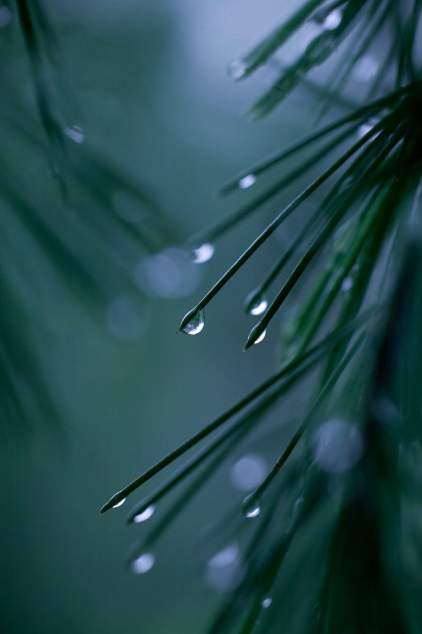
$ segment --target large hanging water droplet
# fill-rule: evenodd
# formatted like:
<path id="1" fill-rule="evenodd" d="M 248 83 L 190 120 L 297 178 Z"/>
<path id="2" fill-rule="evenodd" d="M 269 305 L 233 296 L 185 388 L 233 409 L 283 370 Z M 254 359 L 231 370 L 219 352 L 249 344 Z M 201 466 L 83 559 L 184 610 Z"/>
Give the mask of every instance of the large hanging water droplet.
<path id="1" fill-rule="evenodd" d="M 254 185 L 257 179 L 255 175 L 251 173 L 242 178 L 238 181 L 238 185 L 240 189 L 246 189 Z"/>
<path id="2" fill-rule="evenodd" d="M 155 563 L 155 557 L 151 552 L 147 552 L 142 554 L 136 559 L 132 562 L 131 567 L 133 573 L 138 574 L 144 574 L 150 571 L 153 567 Z"/>
<path id="3" fill-rule="evenodd" d="M 246 518 L 254 518 L 258 516 L 261 512 L 261 506 L 259 501 L 254 494 L 253 494 L 245 499 L 243 503 L 243 512 Z"/>
<path id="4" fill-rule="evenodd" d="M 155 506 L 153 505 L 149 505 L 145 510 L 134 517 L 134 522 L 137 523 L 141 523 L 149 519 L 153 514 L 155 510 Z"/>
<path id="5" fill-rule="evenodd" d="M 203 309 L 198 310 L 192 318 L 183 326 L 182 331 L 186 334 L 190 335 L 194 335 L 198 334 L 203 330 L 205 323 L 205 314 Z"/>
<path id="6" fill-rule="evenodd" d="M 215 247 L 210 243 L 204 243 L 198 248 L 193 250 L 193 262 L 199 264 L 204 263 L 210 260 L 213 256 L 215 251 Z"/>
<path id="7" fill-rule="evenodd" d="M 246 65 L 243 61 L 239 60 L 234 60 L 236 61 L 231 62 L 228 67 L 228 72 L 229 76 L 236 80 L 242 78 L 245 74 L 247 69 Z"/>
<path id="8" fill-rule="evenodd" d="M 254 345 L 259 344 L 261 342 L 262 342 L 266 335 L 266 330 L 264 330 L 256 340 L 254 343 Z"/>
<path id="9" fill-rule="evenodd" d="M 114 504 L 112 508 L 117 508 L 123 505 L 126 500 L 126 498 L 124 498 L 118 502 L 115 505 Z"/>

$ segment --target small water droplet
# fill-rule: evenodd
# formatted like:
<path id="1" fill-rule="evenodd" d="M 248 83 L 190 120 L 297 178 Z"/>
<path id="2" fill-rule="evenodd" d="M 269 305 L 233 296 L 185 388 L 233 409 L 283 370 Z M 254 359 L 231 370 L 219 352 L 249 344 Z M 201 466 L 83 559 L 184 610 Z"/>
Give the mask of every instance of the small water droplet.
<path id="1" fill-rule="evenodd" d="M 203 309 L 200 309 L 183 328 L 182 331 L 186 334 L 190 335 L 194 335 L 198 334 L 203 330 L 205 323 L 205 314 Z"/>
<path id="2" fill-rule="evenodd" d="M 353 71 L 353 75 L 356 80 L 360 82 L 365 82 L 369 81 L 375 77 L 377 73 L 379 65 L 376 59 L 370 55 L 366 55 L 359 60 L 354 66 Z"/>
<path id="3" fill-rule="evenodd" d="M 251 315 L 256 316 L 260 315 L 260 314 L 264 313 L 268 306 L 268 301 L 266 298 L 265 294 L 261 293 L 246 299 L 246 312 Z"/>
<path id="4" fill-rule="evenodd" d="M 153 505 L 149 505 L 145 510 L 134 517 L 134 522 L 137 523 L 141 523 L 149 519 L 153 514 L 155 510 L 155 506 Z"/>
<path id="5" fill-rule="evenodd" d="M 259 501 L 253 493 L 252 495 L 247 497 L 244 501 L 243 506 L 243 511 L 246 518 L 254 518 L 258 516 L 261 512 L 261 507 Z"/>
<path id="6" fill-rule="evenodd" d="M 269 608 L 272 603 L 272 598 L 270 597 L 268 597 L 264 599 L 261 604 L 262 608 L 266 609 Z"/>
<path id="7" fill-rule="evenodd" d="M 136 559 L 132 562 L 131 566 L 133 573 L 138 574 L 144 574 L 150 571 L 153 567 L 155 563 L 155 556 L 151 553 L 147 552 L 142 554 Z"/>
<path id="8" fill-rule="evenodd" d="M 64 130 L 64 134 L 74 141 L 75 143 L 80 144 L 84 141 L 85 135 L 84 131 L 81 126 L 75 125 L 71 127 L 65 127 Z"/>
<path id="9" fill-rule="evenodd" d="M 213 256 L 215 251 L 215 247 L 209 243 L 204 243 L 198 248 L 193 250 L 193 262 L 199 264 L 204 263 L 210 260 Z"/>
<path id="10" fill-rule="evenodd" d="M 242 78 L 245 74 L 247 69 L 246 64 L 240 60 L 235 60 L 229 64 L 228 69 L 228 75 L 234 79 L 238 79 Z"/>
<path id="11" fill-rule="evenodd" d="M 10 22 L 12 18 L 12 14 L 9 8 L 5 6 L 1 7 L 0 8 L 0 28 L 7 26 Z"/>
<path id="12" fill-rule="evenodd" d="M 266 335 L 266 330 L 264 330 L 261 334 L 256 340 L 254 343 L 254 345 L 259 344 L 261 342 L 262 342 Z"/>
<path id="13" fill-rule="evenodd" d="M 342 20 L 343 16 L 342 11 L 338 9 L 335 9 L 329 13 L 326 17 L 323 23 L 323 28 L 328 31 L 335 30 L 340 24 Z"/>
<path id="14" fill-rule="evenodd" d="M 126 500 L 126 498 L 123 498 L 123 499 L 119 501 L 119 502 L 112 506 L 114 507 L 111 508 L 117 508 L 123 505 Z"/>
<path id="15" fill-rule="evenodd" d="M 240 550 L 238 544 L 234 542 L 233 544 L 230 544 L 212 556 L 208 562 L 207 566 L 214 568 L 222 568 L 230 565 L 234 563 L 239 556 Z"/>
<path id="16" fill-rule="evenodd" d="M 242 178 L 238 181 L 238 187 L 241 189 L 246 189 L 254 185 L 257 179 L 255 175 L 253 174 L 249 174 Z"/>
<path id="17" fill-rule="evenodd" d="M 341 287 L 341 291 L 343 292 L 347 292 L 350 291 L 353 286 L 353 279 L 350 275 L 343 280 Z"/>

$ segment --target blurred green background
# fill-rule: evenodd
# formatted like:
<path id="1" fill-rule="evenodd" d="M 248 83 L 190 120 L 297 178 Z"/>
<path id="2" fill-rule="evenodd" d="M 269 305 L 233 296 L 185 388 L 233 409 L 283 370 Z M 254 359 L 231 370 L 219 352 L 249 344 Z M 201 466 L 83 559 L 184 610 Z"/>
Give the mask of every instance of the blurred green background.
<path id="1" fill-rule="evenodd" d="M 243 494 L 230 485 L 230 468 L 242 453 L 257 452 L 248 445 L 224 465 L 216 480 L 189 506 L 157 549 L 155 567 L 146 575 L 132 576 L 123 569 L 128 548 L 147 525 L 125 528 L 122 522 L 133 501 L 101 518 L 97 512 L 107 498 L 270 374 L 276 363 L 275 346 L 277 332 L 270 332 L 265 343 L 245 355 L 240 352 L 253 322 L 240 314 L 244 297 L 257 283 L 295 227 L 287 224 L 211 304 L 206 314 L 206 328 L 200 337 L 175 336 L 179 321 L 272 216 L 301 187 L 299 182 L 218 243 L 215 257 L 206 265 L 189 265 L 186 273 L 189 284 L 177 293 L 190 296 L 143 299 L 134 314 L 102 312 L 77 301 L 54 280 L 37 275 L 27 281 L 35 293 L 34 319 L 28 314 L 27 323 L 15 326 L 31 333 L 31 343 L 38 352 L 60 415 L 61 438 L 40 423 L 26 440 L 4 436 L 1 459 L 1 620 L 4 633 L 121 634 L 136 632 L 147 634 L 202 632 L 221 597 L 204 583 L 199 541 L 200 527 L 218 517 L 228 504 L 242 500 Z M 309 94 L 301 92 L 291 98 L 267 120 L 253 125 L 243 114 L 248 105 L 271 84 L 272 68 L 243 83 L 234 84 L 227 75 L 226 66 L 292 9 L 289 2 L 243 0 L 164 0 L 157 2 L 126 0 L 49 0 L 44 3 L 58 38 L 70 82 L 80 108 L 85 139 L 75 153 L 89 146 L 147 184 L 182 241 L 246 201 L 251 194 L 243 191 L 224 201 L 213 195 L 217 188 L 238 171 L 304 133 L 311 125 Z M 59 193 L 51 178 L 43 153 L 3 121 L 3 156 L 19 174 L 27 189 L 53 213 Z M 3 76 L 10 90 L 1 96 L 28 128 L 40 126 L 33 101 L 24 47 L 12 48 L 3 40 Z M 22 237 L 22 248 L 15 254 L 30 271 L 35 256 Z M 268 466 L 277 453 L 268 442 L 262 453 Z M 41 323 L 36 311 L 49 316 L 47 325 Z M 120 290 L 109 286 L 118 299 Z"/>

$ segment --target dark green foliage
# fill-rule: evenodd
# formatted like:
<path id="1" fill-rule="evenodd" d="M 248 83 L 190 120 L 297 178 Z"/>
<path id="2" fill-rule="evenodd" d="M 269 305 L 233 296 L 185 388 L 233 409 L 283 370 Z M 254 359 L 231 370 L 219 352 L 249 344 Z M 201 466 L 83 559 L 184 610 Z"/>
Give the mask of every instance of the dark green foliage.
<path id="1" fill-rule="evenodd" d="M 222 426 L 223 430 L 132 510 L 127 519 L 131 522 L 189 477 L 193 480 L 145 539 L 135 546 L 129 564 L 151 547 L 232 451 L 241 436 L 264 424 L 265 413 L 293 390 L 301 391 L 306 410 L 265 481 L 243 502 L 243 513 L 254 520 L 243 520 L 237 508 L 214 529 L 224 531 L 228 541 L 245 534 L 248 521 L 257 524 L 242 552 L 247 572 L 232 591 L 208 632 L 249 632 L 330 633 L 420 632 L 420 614 L 416 598 L 422 589 L 420 573 L 411 567 L 407 534 L 420 557 L 421 536 L 416 532 L 420 513 L 420 473 L 414 462 L 421 459 L 422 234 L 420 167 L 422 163 L 422 89 L 420 64 L 414 53 L 422 4 L 417 0 L 399 1 L 345 0 L 332 3 L 310 0 L 255 48 L 228 68 L 235 79 L 242 79 L 258 69 L 309 22 L 323 26 L 331 15 L 338 22 L 321 28 L 295 62 L 283 69 L 276 83 L 251 111 L 257 116 L 267 115 L 316 67 L 324 63 L 344 42 L 338 67 L 327 87 L 339 101 L 356 63 L 382 38 L 384 59 L 370 87 L 367 101 L 304 139 L 249 168 L 221 189 L 223 195 L 252 186 L 257 177 L 281 165 L 296 153 L 319 143 L 315 153 L 263 190 L 260 195 L 191 241 L 195 245 L 218 239 L 327 155 L 336 153 L 332 164 L 271 222 L 181 322 L 180 330 L 195 335 L 207 304 L 302 203 L 323 187 L 323 198 L 267 274 L 246 299 L 245 312 L 262 316 L 247 338 L 246 349 L 261 341 L 276 314 L 283 314 L 279 372 L 111 498 L 101 511 L 106 511 Z M 292 316 L 283 315 L 284 303 L 312 271 L 311 280 L 301 294 Z M 277 283 L 279 289 L 270 303 L 265 294 Z M 331 102 L 323 104 L 324 115 Z"/>

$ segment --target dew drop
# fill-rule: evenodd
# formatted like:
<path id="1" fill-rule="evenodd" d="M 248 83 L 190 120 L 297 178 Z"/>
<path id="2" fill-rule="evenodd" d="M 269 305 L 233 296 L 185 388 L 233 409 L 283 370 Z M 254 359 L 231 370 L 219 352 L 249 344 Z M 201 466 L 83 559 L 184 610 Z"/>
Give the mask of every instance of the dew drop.
<path id="1" fill-rule="evenodd" d="M 263 341 L 266 335 L 266 330 L 264 330 L 259 337 L 258 337 L 254 343 L 254 345 L 258 344 Z"/>
<path id="2" fill-rule="evenodd" d="M 84 131 L 81 126 L 75 125 L 71 127 L 65 127 L 64 129 L 64 133 L 68 138 L 72 139 L 75 143 L 80 144 L 84 141 L 85 135 Z"/>
<path id="3" fill-rule="evenodd" d="M 321 469 L 329 473 L 341 473 L 351 469 L 361 460 L 365 447 L 364 439 L 361 432 L 357 426 L 344 420 L 335 418 L 323 423 L 315 433 L 312 440 L 312 450 L 315 461 Z"/>
<path id="4" fill-rule="evenodd" d="M 268 301 L 264 294 L 259 294 L 250 300 L 246 302 L 246 308 L 249 315 L 257 316 L 265 312 L 268 306 Z"/>
<path id="5" fill-rule="evenodd" d="M 193 250 L 193 262 L 199 264 L 204 263 L 210 260 L 213 256 L 215 251 L 215 247 L 209 243 L 204 243 L 198 248 Z"/>
<path id="6" fill-rule="evenodd" d="M 144 574 L 150 571 L 153 567 L 155 563 L 155 556 L 151 553 L 147 552 L 142 554 L 136 559 L 132 562 L 131 566 L 133 573 L 138 574 Z"/>
<path id="7" fill-rule="evenodd" d="M 239 459 L 233 466 L 230 472 L 230 481 L 236 489 L 247 492 L 255 490 L 262 482 L 264 480 L 268 470 L 266 462 L 260 456 L 252 454 L 248 454 Z"/>
<path id="8" fill-rule="evenodd" d="M 243 511 L 246 518 L 254 518 L 258 516 L 261 512 L 261 508 L 259 500 L 258 500 L 253 493 L 252 495 L 246 498 L 243 504 Z"/>
<path id="9" fill-rule="evenodd" d="M 183 333 L 190 335 L 194 335 L 198 334 L 203 330 L 205 323 L 205 317 L 204 310 L 200 309 L 192 318 L 182 329 Z"/>
<path id="10" fill-rule="evenodd" d="M 230 77 L 234 79 L 238 79 L 242 78 L 245 74 L 247 69 L 246 64 L 240 60 L 236 60 L 232 62 L 231 62 L 228 67 L 228 73 Z"/>
<path id="11" fill-rule="evenodd" d="M 341 287 L 341 291 L 343 292 L 347 292 L 350 291 L 353 286 L 353 279 L 350 275 L 343 280 Z"/>
<path id="12" fill-rule="evenodd" d="M 342 20 L 342 11 L 338 9 L 335 9 L 329 13 L 326 17 L 323 23 L 323 28 L 328 31 L 335 30 L 340 24 Z"/>
<path id="13" fill-rule="evenodd" d="M 269 608 L 272 603 L 272 598 L 270 597 L 266 597 L 262 602 L 261 604 L 262 608 L 266 609 Z"/>
<path id="14" fill-rule="evenodd" d="M 255 175 L 253 174 L 249 174 L 242 178 L 238 181 L 238 187 L 241 189 L 246 189 L 254 185 L 257 179 Z"/>
<path id="15" fill-rule="evenodd" d="M 134 522 L 137 523 L 141 523 L 149 519 L 153 514 L 155 510 L 155 506 L 153 505 L 149 505 L 145 510 L 134 517 Z"/>
<path id="16" fill-rule="evenodd" d="M 114 507 L 111 508 L 117 508 L 123 505 L 126 500 L 126 498 L 123 498 L 123 499 L 119 501 L 119 502 L 112 506 Z"/>

